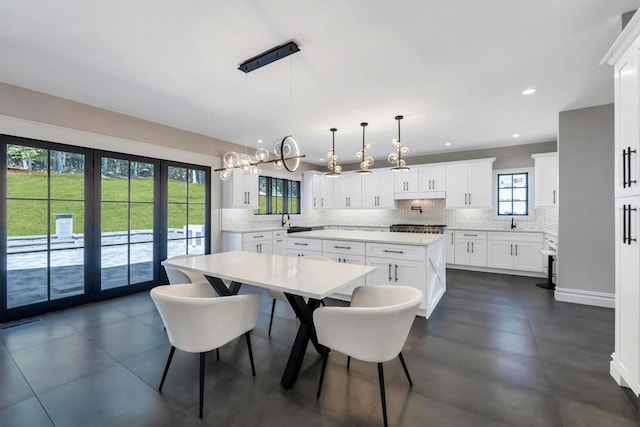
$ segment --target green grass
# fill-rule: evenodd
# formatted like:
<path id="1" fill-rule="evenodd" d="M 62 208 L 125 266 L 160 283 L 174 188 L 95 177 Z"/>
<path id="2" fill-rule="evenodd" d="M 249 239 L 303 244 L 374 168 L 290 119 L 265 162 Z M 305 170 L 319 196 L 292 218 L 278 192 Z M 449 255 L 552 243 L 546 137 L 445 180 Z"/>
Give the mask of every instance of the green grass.
<path id="1" fill-rule="evenodd" d="M 153 178 L 139 178 L 131 180 L 130 196 L 131 204 L 126 203 L 129 190 L 128 179 L 104 178 L 101 181 L 102 201 L 101 208 L 102 232 L 125 231 L 129 229 L 127 222 L 129 206 L 131 215 L 130 230 L 151 229 L 153 224 Z M 43 235 L 47 234 L 47 212 L 49 208 L 47 198 L 48 177 L 46 173 L 36 172 L 29 173 L 8 171 L 7 197 L 14 200 L 8 200 L 8 236 Z M 51 174 L 50 185 L 52 199 L 60 199 L 50 201 L 51 223 L 51 233 L 55 234 L 55 213 L 74 213 L 73 228 L 74 233 L 82 233 L 84 228 L 84 176 L 75 174 Z M 182 228 L 187 222 L 187 183 L 170 180 L 168 191 L 169 206 L 168 213 L 169 228 Z M 189 184 L 189 224 L 204 224 L 205 208 L 205 184 Z"/>

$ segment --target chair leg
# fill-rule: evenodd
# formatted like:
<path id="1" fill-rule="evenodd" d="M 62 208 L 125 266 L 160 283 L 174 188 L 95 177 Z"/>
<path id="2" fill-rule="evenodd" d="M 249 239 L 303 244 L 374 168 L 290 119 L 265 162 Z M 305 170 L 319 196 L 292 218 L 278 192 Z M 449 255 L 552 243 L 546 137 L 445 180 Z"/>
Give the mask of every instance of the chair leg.
<path id="1" fill-rule="evenodd" d="M 216 352 L 216 356 L 218 362 L 220 359 L 219 347 L 218 349 L 217 347 Z"/>
<path id="2" fill-rule="evenodd" d="M 348 357 L 347 360 L 347 369 L 350 369 L 351 356 L 346 356 Z"/>
<path id="3" fill-rule="evenodd" d="M 276 299 L 273 299 L 269 325 L 268 336 L 272 335 L 271 334 L 272 325 L 274 314 L 276 302 Z"/>
<path id="4" fill-rule="evenodd" d="M 175 348 L 176 347 L 172 346 L 167 360 L 163 374 L 159 388 L 159 392 L 162 392 L 162 388 L 166 378 L 173 356 L 174 356 Z"/>
<path id="5" fill-rule="evenodd" d="M 405 361 L 401 352 L 399 354 L 399 358 L 400 360 L 405 373 L 411 387 L 413 386 L 413 383 L 408 371 Z"/>
<path id="6" fill-rule="evenodd" d="M 203 403 L 204 383 L 205 361 L 205 354 L 207 354 L 203 352 L 201 353 L 200 354 L 200 386 L 199 409 L 199 417 L 203 419 Z"/>
<path id="7" fill-rule="evenodd" d="M 329 352 L 325 351 L 323 354 L 323 358 L 321 372 L 317 393 L 317 398 L 318 400 L 320 396 L 323 383 L 328 357 Z"/>
<path id="8" fill-rule="evenodd" d="M 325 300 L 320 300 L 320 303 L 323 307 L 326 306 L 325 302 L 323 301 Z"/>
<path id="9" fill-rule="evenodd" d="M 378 363 L 378 368 L 379 380 L 381 396 L 383 415 L 384 422 L 384 426 L 387 427 L 388 424 L 387 419 L 387 413 L 386 402 L 385 389 L 384 380 L 383 365 L 382 363 Z"/>
<path id="10" fill-rule="evenodd" d="M 250 332 L 246 332 L 245 334 L 250 360 L 252 371 L 252 373 L 254 377 L 256 376 L 253 356 L 251 343 L 250 336 Z"/>

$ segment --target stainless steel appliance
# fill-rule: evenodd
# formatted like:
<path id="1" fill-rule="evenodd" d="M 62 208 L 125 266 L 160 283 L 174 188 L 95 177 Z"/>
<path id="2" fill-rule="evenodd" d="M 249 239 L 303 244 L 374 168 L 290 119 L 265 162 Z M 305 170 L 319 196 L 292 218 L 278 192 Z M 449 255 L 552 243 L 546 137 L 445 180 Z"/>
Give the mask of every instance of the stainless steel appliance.
<path id="1" fill-rule="evenodd" d="M 447 225 L 433 224 L 395 224 L 390 226 L 390 232 L 402 232 L 417 233 L 440 234 L 444 234 L 444 229 Z"/>

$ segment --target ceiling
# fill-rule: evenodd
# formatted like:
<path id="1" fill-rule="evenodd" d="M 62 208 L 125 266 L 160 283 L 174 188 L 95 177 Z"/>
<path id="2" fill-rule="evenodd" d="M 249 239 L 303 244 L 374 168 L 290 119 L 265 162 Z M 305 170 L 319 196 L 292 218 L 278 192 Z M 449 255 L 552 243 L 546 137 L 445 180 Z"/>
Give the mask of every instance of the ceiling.
<path id="1" fill-rule="evenodd" d="M 367 138 L 378 167 L 385 163 L 398 127 L 393 117 L 403 113 L 402 139 L 413 155 L 556 140 L 558 111 L 613 102 L 613 71 L 597 64 L 620 31 L 620 14 L 640 7 L 640 0 L 492 0 L 406 1 L 194 0 L 187 2 L 160 0 L 116 0 L 87 2 L 83 0 L 15 0 L 0 2 L 0 81 L 240 144 L 271 147 L 275 141 L 292 132 L 309 162 L 320 164 L 331 144 L 330 127 L 336 127 L 336 149 L 343 163 L 352 160 L 362 141 L 361 121 L 368 121 Z M 289 40 L 296 40 L 302 52 L 247 74 L 236 69 L 242 61 Z M 533 86 L 538 91 L 526 97 L 520 92 Z"/>

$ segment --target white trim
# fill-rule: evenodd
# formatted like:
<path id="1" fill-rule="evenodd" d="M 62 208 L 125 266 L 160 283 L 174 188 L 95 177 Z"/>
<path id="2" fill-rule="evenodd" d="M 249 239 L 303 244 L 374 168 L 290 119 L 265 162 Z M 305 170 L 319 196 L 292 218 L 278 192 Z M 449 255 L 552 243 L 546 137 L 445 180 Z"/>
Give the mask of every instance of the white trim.
<path id="1" fill-rule="evenodd" d="M 615 351 L 611 356 L 612 360 L 610 362 L 610 375 L 616 382 L 619 386 L 629 388 L 633 392 L 636 397 L 640 397 L 640 384 L 635 385 L 627 383 L 622 372 L 627 372 L 620 364 L 618 360 Z"/>
<path id="2" fill-rule="evenodd" d="M 599 65 L 609 64 L 610 65 L 614 65 L 633 43 L 640 35 L 640 13 L 635 13 L 624 29 L 614 42 L 601 61 Z"/>
<path id="3" fill-rule="evenodd" d="M 611 308 L 615 308 L 615 294 L 573 289 L 556 287 L 554 296 L 557 301 L 567 302 L 602 307 Z"/>
<path id="4" fill-rule="evenodd" d="M 531 221 L 535 220 L 535 213 L 533 200 L 535 193 L 535 171 L 534 167 L 520 167 L 522 168 L 493 169 L 493 200 L 494 204 L 493 211 L 495 219 L 510 221 L 512 217 L 515 221 Z M 527 197 L 527 205 L 528 215 L 498 215 L 499 203 L 498 174 L 521 174 L 526 172 L 528 176 Z"/>
<path id="5" fill-rule="evenodd" d="M 447 263 L 445 268 L 460 270 L 482 272 L 491 273 L 495 273 L 509 275 L 529 277 L 542 278 L 548 277 L 542 272 L 536 272 L 519 270 L 503 269 L 487 267 L 464 265 L 453 264 Z"/>

